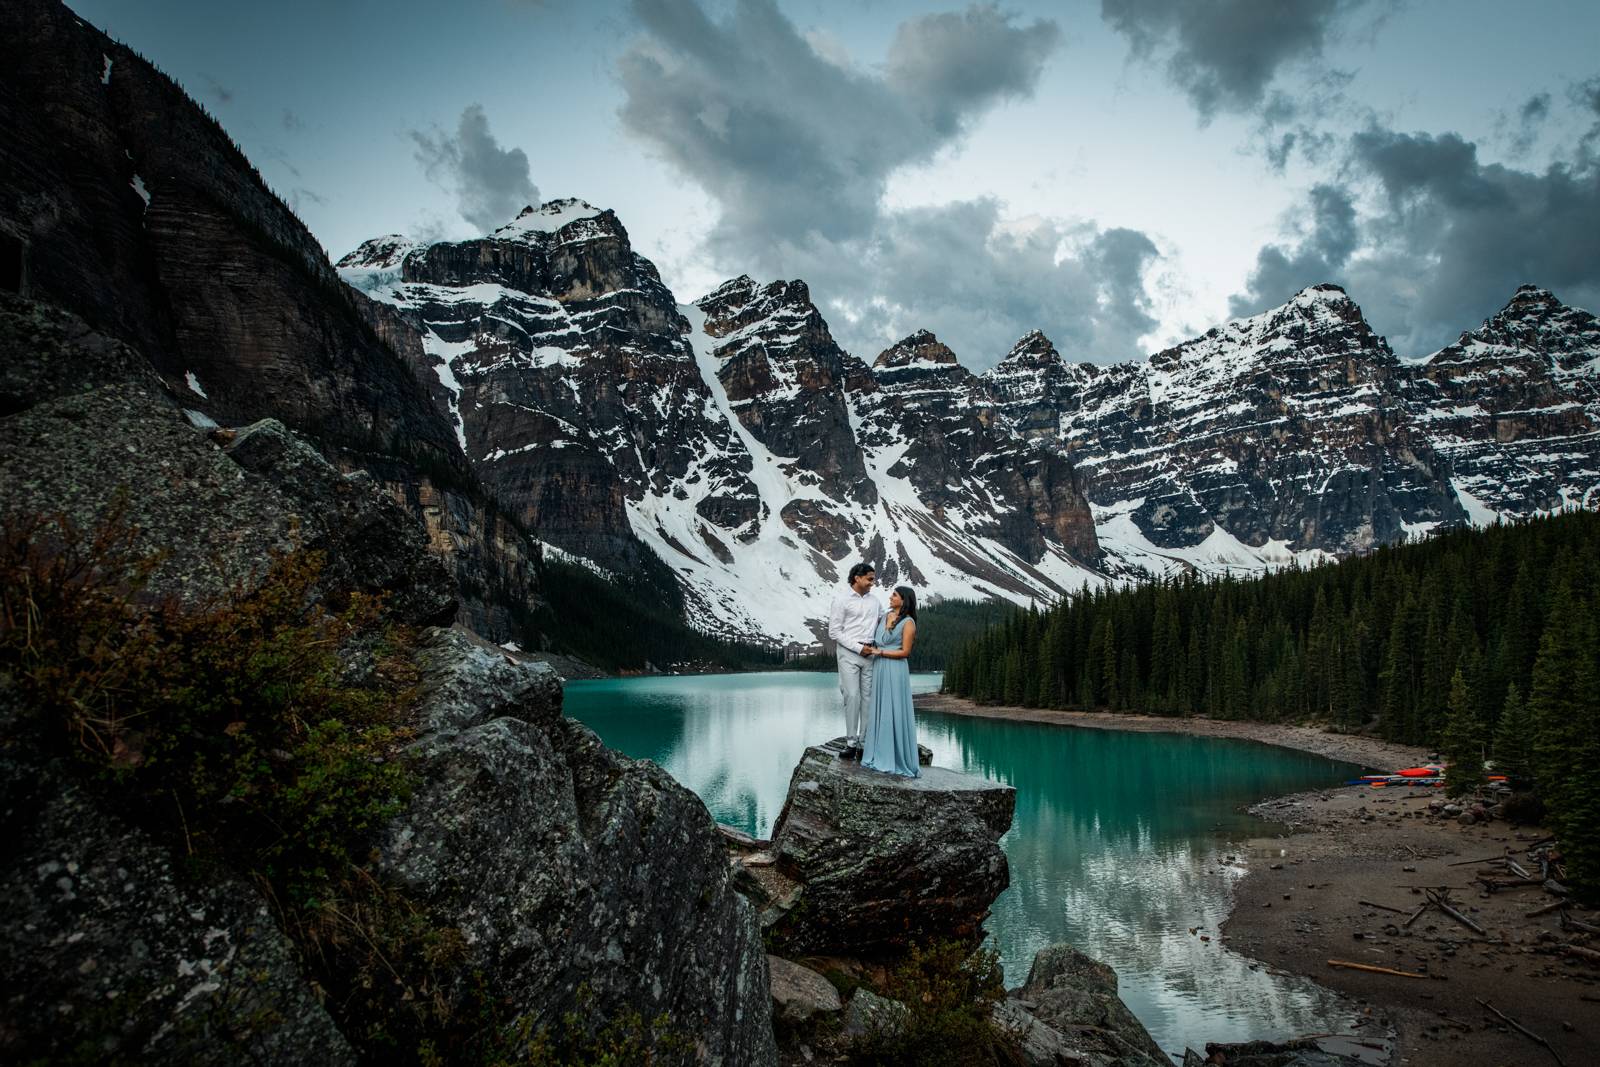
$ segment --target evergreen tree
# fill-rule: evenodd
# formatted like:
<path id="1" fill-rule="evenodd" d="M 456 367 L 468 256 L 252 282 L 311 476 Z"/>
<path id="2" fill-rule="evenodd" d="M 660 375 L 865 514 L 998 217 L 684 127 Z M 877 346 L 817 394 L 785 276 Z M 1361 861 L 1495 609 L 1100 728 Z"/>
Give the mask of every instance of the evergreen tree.
<path id="1" fill-rule="evenodd" d="M 1518 686 L 1511 683 L 1494 734 L 1493 750 L 1496 772 L 1506 776 L 1515 789 L 1532 783 L 1530 742 L 1531 718 Z"/>
<path id="2" fill-rule="evenodd" d="M 1122 696 L 1119 685 L 1120 663 L 1115 630 L 1111 621 L 1107 619 L 1103 634 L 1102 655 L 1100 666 L 1100 684 L 1099 688 L 1101 701 L 1106 707 L 1114 709 L 1121 706 Z"/>
<path id="3" fill-rule="evenodd" d="M 1450 796 L 1461 796 L 1477 788 L 1484 781 L 1483 728 L 1476 709 L 1476 700 L 1470 689 L 1464 670 L 1458 666 L 1451 679 L 1448 718 L 1443 737 L 1443 748 L 1446 761 L 1446 790 Z"/>

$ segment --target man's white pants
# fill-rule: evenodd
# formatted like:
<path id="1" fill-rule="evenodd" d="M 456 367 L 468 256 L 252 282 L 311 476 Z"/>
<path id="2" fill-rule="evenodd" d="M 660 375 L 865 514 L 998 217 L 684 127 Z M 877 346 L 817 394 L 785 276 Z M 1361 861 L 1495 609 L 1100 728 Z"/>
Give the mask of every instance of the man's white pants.
<path id="1" fill-rule="evenodd" d="M 839 687 L 843 700 L 846 736 L 858 740 L 863 737 L 863 719 L 871 707 L 873 674 L 873 662 L 856 652 L 839 646 L 836 651 L 839 679 Z"/>

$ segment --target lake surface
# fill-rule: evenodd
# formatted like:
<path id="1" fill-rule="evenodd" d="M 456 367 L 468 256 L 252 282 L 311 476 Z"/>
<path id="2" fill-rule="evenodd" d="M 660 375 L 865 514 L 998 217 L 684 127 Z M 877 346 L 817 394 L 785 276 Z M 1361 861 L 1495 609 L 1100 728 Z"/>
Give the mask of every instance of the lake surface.
<path id="1" fill-rule="evenodd" d="M 1071 728 L 923 713 L 918 716 L 920 739 L 933 750 L 935 763 L 1003 782 L 1017 788 L 1016 820 L 1002 843 L 1011 867 L 1011 886 L 997 901 L 988 925 L 1011 987 L 1022 982 L 1035 952 L 1063 940 L 1116 968 L 1122 997 L 1165 1049 L 1181 1053 L 1183 1045 L 1353 1031 L 1353 1008 L 1309 981 L 1276 974 L 1220 946 L 1218 928 L 1230 910 L 1231 888 L 1253 862 L 1270 862 L 1269 855 L 1245 856 L 1241 843 L 1272 829 L 1240 808 L 1264 797 L 1337 784 L 1361 772 L 1353 765 L 1265 745 L 1226 739 Z M 755 674 L 639 678 L 573 682 L 566 685 L 565 710 L 626 755 L 654 760 L 702 798 L 717 820 L 766 838 L 782 806 L 791 774 L 805 747 L 843 733 L 836 681 L 832 674 L 776 672 Z M 937 691 L 938 674 L 913 675 L 914 692 Z"/>

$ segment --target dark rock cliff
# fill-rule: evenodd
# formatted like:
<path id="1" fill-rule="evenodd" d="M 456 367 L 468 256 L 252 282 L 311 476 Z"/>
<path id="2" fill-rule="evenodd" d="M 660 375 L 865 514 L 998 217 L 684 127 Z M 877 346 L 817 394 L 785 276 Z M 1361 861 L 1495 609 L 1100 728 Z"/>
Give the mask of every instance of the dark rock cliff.
<path id="1" fill-rule="evenodd" d="M 426 629 L 414 659 L 422 677 L 409 710 L 416 736 L 405 761 L 417 781 L 401 813 L 371 831 L 375 876 L 461 942 L 463 957 L 434 992 L 457 1027 L 495 1026 L 477 1017 L 486 982 L 506 1030 L 480 1037 L 525 1044 L 574 1013 L 590 1019 L 666 1016 L 664 1036 L 689 1037 L 692 1053 L 662 1051 L 661 1061 L 764 1065 L 775 1060 L 762 946 L 750 908 L 731 888 L 726 857 L 705 806 L 656 767 L 608 752 L 586 728 L 561 717 L 559 683 L 547 667 L 520 664 L 461 629 Z M 76 1055 L 153 1063 L 348 1063 L 381 1047 L 318 996 L 308 946 L 279 929 L 282 906 L 219 856 L 184 861 L 182 832 L 148 827 L 149 811 L 117 804 L 115 788 L 61 755 L 32 708 L 17 706 L 15 678 L 0 676 L 0 799 L 9 833 L 0 861 L 0 884 L 15 907 L 0 928 L 0 1002 L 6 1006 L 0 1057 L 25 1062 Z M 285 426 L 269 419 L 235 432 L 194 424 L 139 353 L 60 311 L 10 296 L 0 302 L 0 349 L 10 370 L 4 386 L 22 407 L 0 415 L 2 517 L 61 512 L 87 531 L 114 517 L 137 532 L 136 550 L 162 553 L 141 597 L 198 602 L 232 596 L 260 580 L 273 553 L 302 544 L 326 554 L 315 596 L 334 605 L 358 591 L 384 595 L 388 621 L 417 627 L 453 615 L 453 585 L 419 525 L 363 473 L 341 473 Z M 62 360 L 90 371 L 75 379 L 46 370 Z M 31 388 L 21 387 L 28 367 L 42 372 Z"/>
<path id="2" fill-rule="evenodd" d="M 150 64 L 49 0 L 19 0 L 0 11 L 0 121 L 8 132 L 0 147 L 0 228 L 18 287 L 79 313 L 97 330 L 135 345 L 184 404 L 227 424 L 271 417 L 306 435 L 337 467 L 367 470 L 418 517 L 427 517 L 464 590 L 468 619 L 502 638 L 506 606 L 529 603 L 538 546 L 494 519 L 492 501 L 475 483 L 450 429 L 415 374 L 374 331 L 364 314 L 365 299 L 341 284 L 315 239 L 271 191 L 221 128 Z"/>
<path id="3" fill-rule="evenodd" d="M 472 970 L 499 990 L 515 990 L 518 1011 L 539 1025 L 554 1025 L 566 1012 L 580 1009 L 606 1018 L 634 1010 L 650 1020 L 665 1013 L 673 1029 L 697 1042 L 700 1062 L 734 1065 L 770 1063 L 775 1057 L 768 1002 L 766 957 L 751 909 L 733 889 L 721 840 L 704 805 L 657 766 L 612 753 L 585 727 L 561 716 L 561 687 L 548 667 L 516 664 L 460 631 L 434 631 L 423 648 L 422 736 L 416 744 L 425 784 L 387 831 L 382 864 L 391 877 L 462 929 Z"/>

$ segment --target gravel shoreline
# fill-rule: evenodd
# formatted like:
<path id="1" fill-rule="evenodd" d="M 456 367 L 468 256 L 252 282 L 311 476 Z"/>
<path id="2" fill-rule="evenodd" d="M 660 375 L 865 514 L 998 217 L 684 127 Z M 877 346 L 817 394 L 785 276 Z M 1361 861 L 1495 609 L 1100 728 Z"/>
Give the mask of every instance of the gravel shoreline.
<path id="1" fill-rule="evenodd" d="M 1353 786 L 1268 799 L 1250 810 L 1285 827 L 1283 834 L 1254 839 L 1243 849 L 1251 870 L 1236 886 L 1234 908 L 1221 933 L 1227 947 L 1276 969 L 1304 976 L 1353 999 L 1377 1025 L 1394 1031 L 1393 1064 L 1557 1064 L 1555 1056 L 1481 1006 L 1484 1001 L 1546 1040 L 1570 1067 L 1591 1062 L 1600 1040 L 1600 968 L 1551 951 L 1573 935 L 1562 931 L 1559 914 L 1525 915 L 1555 899 L 1536 887 L 1487 894 L 1473 879 L 1479 867 L 1459 861 L 1522 854 L 1546 831 L 1495 821 L 1468 826 L 1427 812 L 1436 790 Z M 1385 770 L 1422 763 L 1426 751 L 1373 739 L 1274 724 L 979 706 L 945 694 L 918 696 L 918 710 L 1079 727 L 1233 737 L 1293 748 Z M 1410 928 L 1402 925 L 1430 887 L 1450 887 L 1457 909 L 1486 931 L 1481 937 L 1437 911 L 1426 912 Z M 1412 978 L 1331 967 L 1328 959 L 1365 963 L 1428 977 Z M 1574 918 L 1600 925 L 1594 911 L 1573 910 Z"/>

